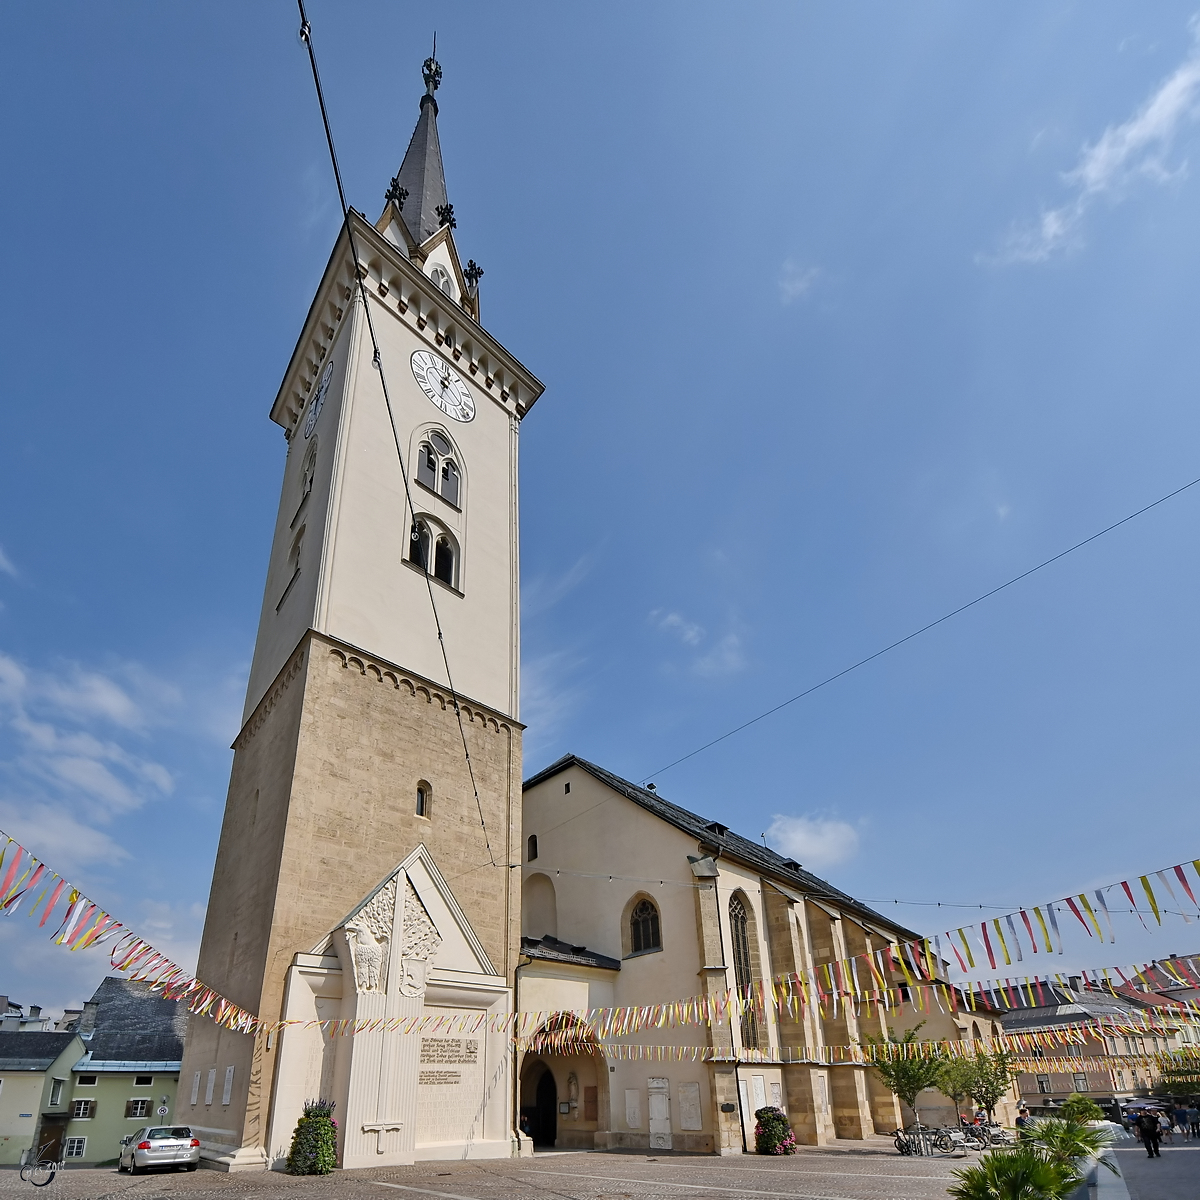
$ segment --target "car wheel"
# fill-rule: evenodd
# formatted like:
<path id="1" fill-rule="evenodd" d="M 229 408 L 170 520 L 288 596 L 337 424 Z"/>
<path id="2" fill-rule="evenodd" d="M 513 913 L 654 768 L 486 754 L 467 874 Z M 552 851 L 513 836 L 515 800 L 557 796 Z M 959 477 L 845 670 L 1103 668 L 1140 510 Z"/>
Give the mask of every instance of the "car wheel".
<path id="1" fill-rule="evenodd" d="M 187 1164 L 184 1169 L 189 1172 L 197 1171 L 198 1164 Z"/>
<path id="2" fill-rule="evenodd" d="M 136 1158 L 131 1155 L 129 1166 L 129 1172 L 131 1176 L 139 1174 L 139 1168 L 136 1162 Z"/>

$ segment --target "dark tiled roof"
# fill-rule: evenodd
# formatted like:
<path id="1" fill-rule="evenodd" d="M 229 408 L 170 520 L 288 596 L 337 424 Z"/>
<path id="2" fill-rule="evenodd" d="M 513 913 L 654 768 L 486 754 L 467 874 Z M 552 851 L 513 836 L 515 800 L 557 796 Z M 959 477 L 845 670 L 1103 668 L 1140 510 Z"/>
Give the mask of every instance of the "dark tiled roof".
<path id="1" fill-rule="evenodd" d="M 612 970 L 621 970 L 620 960 L 589 950 L 585 947 L 572 945 L 546 934 L 540 940 L 523 936 L 521 940 L 521 953 L 530 958 Z"/>
<path id="2" fill-rule="evenodd" d="M 422 96 L 419 118 L 397 176 L 397 183 L 408 192 L 401 215 L 416 243 L 421 244 L 438 231 L 442 223 L 437 210 L 448 202 L 436 120 L 438 106 L 431 93 Z"/>
<path id="3" fill-rule="evenodd" d="M 46 1070 L 63 1051 L 77 1036 L 72 1032 L 36 1032 L 0 1031 L 0 1069 L 42 1071 Z"/>
<path id="4" fill-rule="evenodd" d="M 86 1044 L 93 1063 L 109 1061 L 155 1061 L 182 1061 L 183 1039 L 174 1033 L 126 1032 L 97 1030 Z"/>
<path id="5" fill-rule="evenodd" d="M 523 788 L 528 789 L 573 766 L 579 767 L 642 808 L 719 852 L 721 857 L 731 858 L 817 900 L 824 900 L 849 914 L 881 926 L 903 940 L 913 940 L 921 936 L 899 925 L 804 869 L 797 863 L 756 842 L 729 831 L 724 825 L 704 818 L 668 801 L 655 791 L 643 788 L 573 754 L 567 754 L 526 781 Z"/>
<path id="6" fill-rule="evenodd" d="M 119 977 L 106 977 L 91 998 L 97 1005 L 94 1030 L 86 1043 L 93 1061 L 181 1061 L 188 1016 L 186 1006 L 152 991 L 148 985 Z"/>

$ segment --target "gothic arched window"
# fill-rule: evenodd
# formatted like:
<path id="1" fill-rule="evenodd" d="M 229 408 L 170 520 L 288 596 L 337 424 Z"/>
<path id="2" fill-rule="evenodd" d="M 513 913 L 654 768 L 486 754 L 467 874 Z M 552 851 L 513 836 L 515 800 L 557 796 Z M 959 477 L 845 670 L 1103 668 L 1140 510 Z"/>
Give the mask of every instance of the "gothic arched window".
<path id="1" fill-rule="evenodd" d="M 634 906 L 630 919 L 630 942 L 632 954 L 661 949 L 661 934 L 659 913 L 655 905 L 648 899 L 642 899 Z"/>
<path id="2" fill-rule="evenodd" d="M 437 537 L 434 552 L 433 576 L 452 587 L 456 587 L 456 578 L 457 556 L 455 547 L 448 535 L 443 534 Z"/>
<path id="3" fill-rule="evenodd" d="M 740 895 L 735 894 L 729 902 L 729 915 L 736 984 L 739 991 L 750 1000 L 748 993 L 754 981 L 753 961 L 751 950 L 751 919 L 745 903 Z M 745 1048 L 754 1049 L 758 1048 L 758 1031 L 756 1014 L 752 1006 L 748 1004 L 742 1017 L 742 1037 Z"/>
<path id="4" fill-rule="evenodd" d="M 434 284 L 448 297 L 455 299 L 455 289 L 449 272 L 439 265 L 435 265 L 430 272 L 430 277 Z"/>
<path id="5" fill-rule="evenodd" d="M 410 534 L 409 559 L 423 569 L 427 569 L 430 549 L 430 534 L 428 524 L 419 520 L 413 523 Z"/>
<path id="6" fill-rule="evenodd" d="M 453 460 L 447 458 L 442 461 L 440 495 L 457 508 L 459 495 L 459 471 Z"/>
<path id="7" fill-rule="evenodd" d="M 417 784 L 415 812 L 417 816 L 429 818 L 431 814 L 431 786 L 427 783 L 422 781 Z"/>

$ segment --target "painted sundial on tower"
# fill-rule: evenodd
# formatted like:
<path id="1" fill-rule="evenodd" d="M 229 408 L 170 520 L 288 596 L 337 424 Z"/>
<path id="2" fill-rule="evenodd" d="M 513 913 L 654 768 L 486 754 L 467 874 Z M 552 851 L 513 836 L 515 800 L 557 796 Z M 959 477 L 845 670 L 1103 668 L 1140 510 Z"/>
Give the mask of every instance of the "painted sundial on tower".
<path id="1" fill-rule="evenodd" d="M 472 420 L 475 414 L 474 401 L 464 381 L 444 359 L 430 351 L 418 350 L 411 356 L 411 366 L 415 379 L 430 400 L 445 414 L 455 420 L 465 422 Z"/>

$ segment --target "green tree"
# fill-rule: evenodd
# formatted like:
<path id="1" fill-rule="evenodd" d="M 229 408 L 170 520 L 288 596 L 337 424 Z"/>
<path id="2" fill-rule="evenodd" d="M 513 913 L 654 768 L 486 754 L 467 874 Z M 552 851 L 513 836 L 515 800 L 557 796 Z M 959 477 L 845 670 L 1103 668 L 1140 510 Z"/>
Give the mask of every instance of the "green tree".
<path id="1" fill-rule="evenodd" d="M 1106 1115 L 1101 1107 L 1088 1097 L 1078 1093 L 1074 1093 L 1066 1099 L 1056 1115 L 1063 1120 L 1078 1123 L 1084 1123 L 1090 1121 L 1104 1120 Z"/>
<path id="2" fill-rule="evenodd" d="M 976 1102 L 987 1111 L 990 1119 L 994 1117 L 995 1106 L 1009 1090 L 1013 1078 L 1017 1072 L 1010 1054 L 1004 1050 L 991 1053 L 979 1051 L 973 1061 L 975 1076 L 970 1092 Z"/>
<path id="3" fill-rule="evenodd" d="M 973 1095 L 973 1088 L 976 1076 L 976 1068 L 972 1059 L 960 1058 L 951 1058 L 944 1062 L 937 1085 L 942 1093 L 954 1102 L 957 1115 L 961 1115 L 961 1101 L 967 1097 Z"/>
<path id="4" fill-rule="evenodd" d="M 982 1156 L 977 1164 L 954 1172 L 957 1181 L 946 1190 L 956 1200 L 1061 1200 L 1072 1192 L 1084 1178 L 1073 1165 L 1051 1161 L 1031 1146 L 1021 1146 L 1015 1149 L 990 1152 Z"/>
<path id="5" fill-rule="evenodd" d="M 924 1021 L 905 1033 L 900 1040 L 891 1035 L 887 1040 L 872 1038 L 867 1039 L 875 1055 L 874 1068 L 887 1087 L 913 1110 L 920 1124 L 920 1116 L 917 1101 L 919 1095 L 925 1088 L 936 1087 L 947 1060 L 939 1053 L 923 1054 L 918 1050 L 909 1051 L 918 1043 L 917 1035 Z"/>

